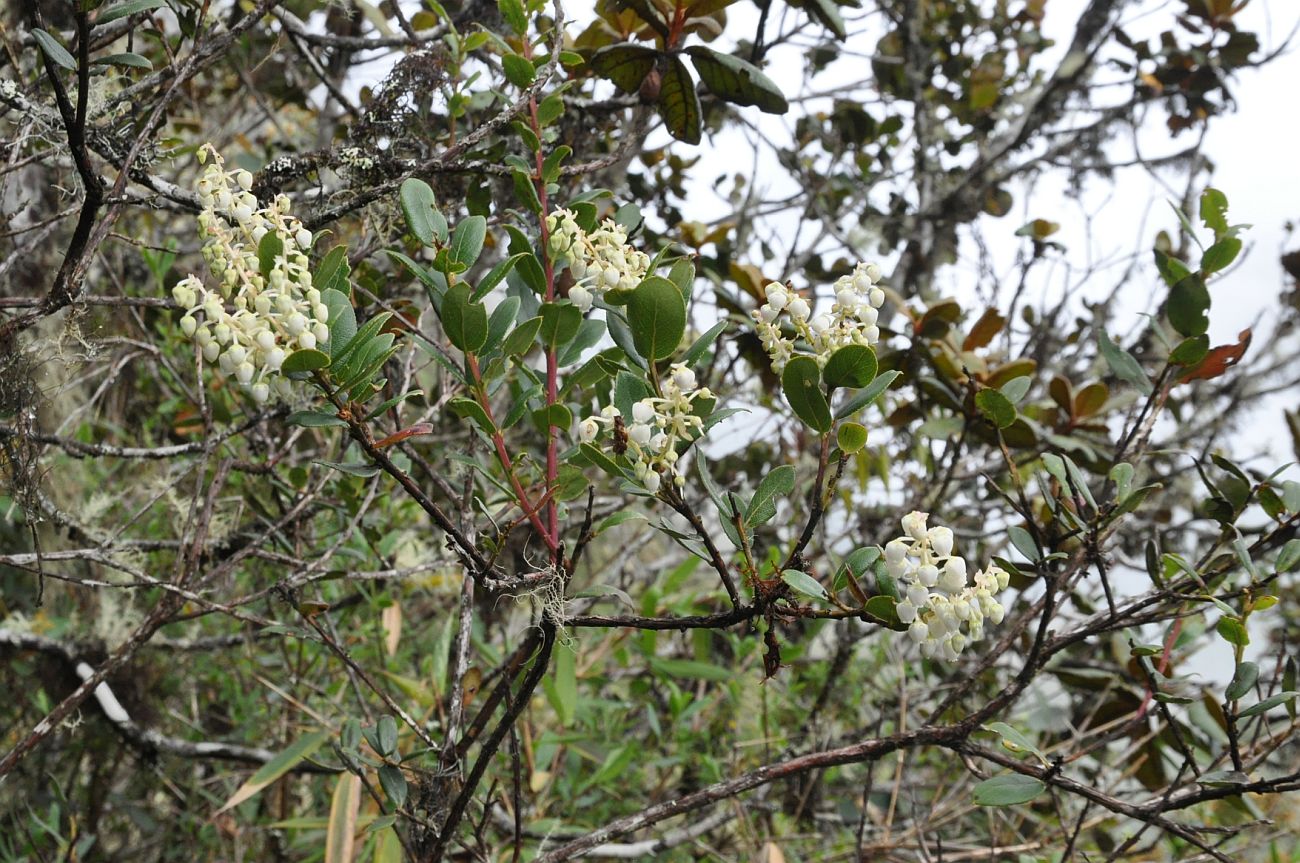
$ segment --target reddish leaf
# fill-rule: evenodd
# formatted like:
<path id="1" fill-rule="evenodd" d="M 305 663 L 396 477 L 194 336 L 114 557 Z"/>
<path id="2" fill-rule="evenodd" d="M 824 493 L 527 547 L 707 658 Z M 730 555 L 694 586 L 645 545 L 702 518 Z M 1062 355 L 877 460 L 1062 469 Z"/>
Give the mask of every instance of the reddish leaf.
<path id="1" fill-rule="evenodd" d="M 962 345 L 962 351 L 971 351 L 987 346 L 1005 324 L 1006 320 L 996 308 L 988 308 L 975 323 Z"/>
<path id="2" fill-rule="evenodd" d="M 1209 380 L 1220 376 L 1242 359 L 1252 339 L 1252 330 L 1248 328 L 1239 332 L 1237 344 L 1233 344 L 1217 346 L 1210 350 L 1203 360 L 1183 374 L 1179 379 L 1179 383 L 1186 383 L 1197 380 Z"/>
<path id="3" fill-rule="evenodd" d="M 431 423 L 418 423 L 417 424 L 386 437 L 374 443 L 375 449 L 381 449 L 395 444 L 414 436 L 432 434 L 434 429 Z"/>

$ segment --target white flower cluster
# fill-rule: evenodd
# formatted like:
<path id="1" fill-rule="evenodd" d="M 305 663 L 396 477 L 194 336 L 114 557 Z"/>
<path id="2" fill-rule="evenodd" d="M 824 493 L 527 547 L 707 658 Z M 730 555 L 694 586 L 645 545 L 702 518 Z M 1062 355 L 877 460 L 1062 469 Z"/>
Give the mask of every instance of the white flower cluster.
<path id="1" fill-rule="evenodd" d="M 199 345 L 206 360 L 217 363 L 222 373 L 233 377 L 259 404 L 267 401 L 273 390 L 284 399 L 291 395 L 290 381 L 278 373 L 287 355 L 295 349 L 311 349 L 328 339 L 328 309 L 312 284 L 307 255 L 313 241 L 312 233 L 289 215 L 290 200 L 279 194 L 271 205 L 261 209 L 251 190 L 253 176 L 246 170 L 225 171 L 223 159 L 209 143 L 197 152 L 199 163 L 208 165 L 195 185 L 203 209 L 198 218 L 203 245 L 202 255 L 219 289 L 211 291 L 192 273 L 172 289 L 173 298 L 187 310 L 179 325 L 184 333 Z M 283 249 L 265 277 L 261 273 L 257 247 L 270 232 L 279 237 Z"/>
<path id="2" fill-rule="evenodd" d="M 1002 621 L 1006 610 L 993 596 L 1008 585 L 1009 575 L 994 564 L 974 574 L 973 585 L 967 585 L 967 565 L 965 559 L 953 553 L 953 532 L 947 527 L 927 527 L 928 513 L 913 512 L 901 519 L 905 535 L 889 542 L 884 548 L 886 567 L 891 576 L 902 583 L 906 597 L 895 606 L 900 620 L 910 625 L 909 636 L 921 645 L 922 655 L 928 658 L 942 657 L 954 662 L 967 644 L 982 639 L 985 619 L 996 625 Z"/>
<path id="3" fill-rule="evenodd" d="M 651 263 L 649 256 L 627 245 L 627 231 L 610 219 L 605 219 L 595 231 L 587 233 L 577 224 L 575 212 L 558 208 L 547 217 L 549 255 L 558 263 L 566 261 L 577 284 L 569 289 L 568 298 L 584 313 L 590 309 L 595 297 L 611 289 L 632 290 L 645 278 Z"/>
<path id="4" fill-rule="evenodd" d="M 625 427 L 626 451 L 637 478 L 651 494 L 659 491 L 664 475 L 669 476 L 680 488 L 686 480 L 675 468 L 679 455 L 675 448 L 679 441 L 692 441 L 703 428 L 703 420 L 692 412 L 696 399 L 712 399 L 713 395 L 707 387 L 698 388 L 695 373 L 683 364 L 674 364 L 661 388 L 663 397 L 646 397 L 632 405 L 632 423 Z M 613 426 L 623 418 L 617 407 L 609 406 L 598 416 L 589 417 L 578 424 L 579 440 L 588 443 L 595 441 L 604 426 Z"/>
<path id="5" fill-rule="evenodd" d="M 851 274 L 839 278 L 834 285 L 836 300 L 829 311 L 812 316 L 809 301 L 786 286 L 773 281 L 765 289 L 766 303 L 750 314 L 756 322 L 756 329 L 764 348 L 771 358 L 773 370 L 780 372 L 794 355 L 796 340 L 805 341 L 820 366 L 824 366 L 834 352 L 842 347 L 853 344 L 872 346 L 879 341 L 878 315 L 885 298 L 883 290 L 876 286 L 882 276 L 879 267 L 874 264 L 859 263 Z M 784 318 L 793 325 L 794 336 L 787 336 L 782 326 Z"/>

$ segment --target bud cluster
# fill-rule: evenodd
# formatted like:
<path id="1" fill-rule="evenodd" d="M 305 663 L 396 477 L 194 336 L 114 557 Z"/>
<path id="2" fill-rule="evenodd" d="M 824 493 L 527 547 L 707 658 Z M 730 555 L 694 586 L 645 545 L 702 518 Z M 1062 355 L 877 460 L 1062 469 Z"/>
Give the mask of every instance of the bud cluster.
<path id="1" fill-rule="evenodd" d="M 905 535 L 889 542 L 884 549 L 887 572 L 900 583 L 906 596 L 895 606 L 900 620 L 909 625 L 910 638 L 921 645 L 922 654 L 928 658 L 940 657 L 954 662 L 967 644 L 982 639 L 985 619 L 996 625 L 1002 621 L 1006 610 L 993 596 L 1008 585 L 1009 575 L 994 564 L 974 574 L 973 585 L 967 585 L 967 562 L 953 553 L 953 532 L 947 527 L 927 527 L 928 513 L 913 512 L 901 519 Z"/>
<path id="2" fill-rule="evenodd" d="M 627 245 L 627 231 L 610 219 L 605 219 L 596 230 L 588 234 L 578 225 L 575 212 L 558 208 L 547 217 L 548 253 L 557 264 L 566 263 L 576 283 L 568 292 L 569 299 L 584 313 L 590 309 L 595 297 L 613 289 L 632 290 L 645 278 L 651 263 L 649 256 Z"/>
<path id="3" fill-rule="evenodd" d="M 233 377 L 259 404 L 269 400 L 272 390 L 285 399 L 291 395 L 290 381 L 279 374 L 286 355 L 297 349 L 311 349 L 328 339 L 328 309 L 312 282 L 307 254 L 313 241 L 312 233 L 289 214 L 290 200 L 281 193 L 267 207 L 260 207 L 251 190 L 253 176 L 246 170 L 225 171 L 222 158 L 209 143 L 198 150 L 197 159 L 206 167 L 195 186 L 203 209 L 198 216 L 203 257 L 218 289 L 208 289 L 200 278 L 192 274 L 175 285 L 171 295 L 187 311 L 179 323 L 183 333 L 198 344 L 206 360 L 217 363 L 221 373 Z M 265 237 L 272 234 L 279 239 L 280 250 L 264 275 L 257 250 Z"/>
<path id="4" fill-rule="evenodd" d="M 662 397 L 645 397 L 632 406 L 632 422 L 625 427 L 627 454 L 637 478 L 651 494 L 658 492 L 664 476 L 670 477 L 679 486 L 684 485 L 684 478 L 677 470 L 678 453 L 676 448 L 679 441 L 693 441 L 703 429 L 703 419 L 693 411 L 696 399 L 714 399 L 713 393 L 706 387 L 698 388 L 695 373 L 683 364 L 674 364 L 662 386 Z M 610 406 L 603 409 L 601 415 L 588 418 L 579 423 L 578 434 L 581 441 L 589 443 L 595 441 L 602 431 L 602 426 L 613 426 L 623 418 L 617 408 Z"/>
<path id="5" fill-rule="evenodd" d="M 756 324 L 756 330 L 764 348 L 771 358 L 773 370 L 780 372 L 795 353 L 796 342 L 800 340 L 805 343 L 820 366 L 824 366 L 837 349 L 852 344 L 871 346 L 878 342 L 880 333 L 877 323 L 880 309 L 884 302 L 884 291 L 876 285 L 882 276 L 879 267 L 874 264 L 859 263 L 851 274 L 839 278 L 834 285 L 836 299 L 829 311 L 812 315 L 809 301 L 788 287 L 774 281 L 765 288 L 766 302 L 751 314 Z M 787 320 L 794 334 L 782 326 Z"/>

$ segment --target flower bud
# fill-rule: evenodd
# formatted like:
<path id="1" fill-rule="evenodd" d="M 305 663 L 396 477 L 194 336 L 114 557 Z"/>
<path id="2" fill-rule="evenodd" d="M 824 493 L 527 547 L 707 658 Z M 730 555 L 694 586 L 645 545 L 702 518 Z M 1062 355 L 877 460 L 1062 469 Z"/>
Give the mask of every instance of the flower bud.
<path id="1" fill-rule="evenodd" d="M 304 331 L 297 338 L 298 343 L 301 348 L 307 350 L 315 349 L 317 342 L 315 336 L 312 332 Z"/>
<path id="2" fill-rule="evenodd" d="M 197 321 L 192 315 L 186 314 L 180 321 L 180 328 L 186 337 L 193 337 L 197 329 Z"/>
<path id="3" fill-rule="evenodd" d="M 941 558 L 949 556 L 952 552 L 954 537 L 951 529 L 944 526 L 936 526 L 927 530 L 927 537 L 934 555 Z"/>
<path id="4" fill-rule="evenodd" d="M 921 540 L 926 538 L 928 513 L 914 511 L 903 517 L 901 523 L 905 533 L 914 540 Z"/>

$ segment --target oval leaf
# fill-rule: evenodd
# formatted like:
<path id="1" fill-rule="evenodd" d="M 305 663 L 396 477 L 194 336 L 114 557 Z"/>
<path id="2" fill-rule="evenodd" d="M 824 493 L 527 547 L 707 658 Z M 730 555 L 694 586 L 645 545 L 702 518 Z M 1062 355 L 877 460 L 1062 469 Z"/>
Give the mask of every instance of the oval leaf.
<path id="1" fill-rule="evenodd" d="M 427 246 L 433 245 L 435 238 L 440 242 L 445 242 L 447 235 L 447 225 L 445 217 L 438 211 L 433 191 L 427 183 L 417 178 L 409 178 L 402 182 L 399 192 L 400 204 L 409 229 L 414 237 Z"/>
<path id="2" fill-rule="evenodd" d="M 281 367 L 281 371 L 286 374 L 300 372 L 307 372 L 328 367 L 330 363 L 330 356 L 321 351 L 312 349 L 304 349 L 293 352 L 285 359 Z"/>
<path id="3" fill-rule="evenodd" d="M 878 364 L 874 351 L 869 347 L 855 344 L 845 346 L 835 351 L 831 356 L 822 372 L 823 379 L 830 390 L 841 387 L 862 388 L 870 384 L 876 375 Z"/>
<path id="4" fill-rule="evenodd" d="M 686 303 L 679 289 L 671 282 L 661 277 L 651 276 L 642 282 L 633 292 L 627 307 L 627 315 L 635 347 L 642 356 L 654 360 L 666 358 L 676 350 L 685 332 L 687 315 Z"/>
<path id="5" fill-rule="evenodd" d="M 828 600 L 828 595 L 824 587 L 808 574 L 797 570 L 784 570 L 781 576 L 782 580 L 790 587 L 801 594 L 821 600 Z"/>
<path id="6" fill-rule="evenodd" d="M 805 356 L 791 358 L 782 372 L 782 388 L 787 401 L 795 413 L 805 424 L 821 433 L 827 433 L 833 425 L 828 403 L 820 385 L 821 375 L 815 359 Z"/>
<path id="7" fill-rule="evenodd" d="M 701 139 L 701 109 L 694 82 L 688 70 L 679 58 L 674 56 L 669 58 L 662 77 L 659 98 L 659 109 L 668 131 L 677 140 L 690 144 L 698 144 Z"/>
<path id="8" fill-rule="evenodd" d="M 696 71 L 709 90 L 724 100 L 736 105 L 755 106 L 766 113 L 783 114 L 788 111 L 789 105 L 780 88 L 757 67 L 736 56 L 725 54 L 704 46 L 692 46 L 685 51 L 692 57 Z"/>
<path id="9" fill-rule="evenodd" d="M 984 389 L 976 394 L 975 399 L 976 407 L 985 418 L 999 429 L 1005 429 L 1014 424 L 1017 416 L 1016 410 L 1010 399 L 998 390 L 990 389 Z"/>
<path id="10" fill-rule="evenodd" d="M 1026 803 L 1038 796 L 1046 788 L 1045 783 L 1036 778 L 1019 774 L 1010 774 L 993 777 L 979 783 L 973 789 L 973 801 L 976 805 L 1001 807 Z"/>
<path id="11" fill-rule="evenodd" d="M 619 44 L 602 48 L 593 55 L 588 65 L 599 75 L 611 81 L 625 93 L 636 93 L 654 65 L 660 52 L 644 46 L 629 44 Z"/>

